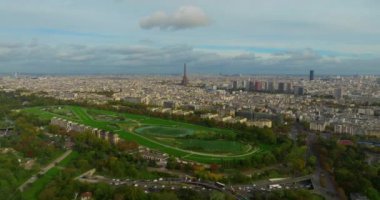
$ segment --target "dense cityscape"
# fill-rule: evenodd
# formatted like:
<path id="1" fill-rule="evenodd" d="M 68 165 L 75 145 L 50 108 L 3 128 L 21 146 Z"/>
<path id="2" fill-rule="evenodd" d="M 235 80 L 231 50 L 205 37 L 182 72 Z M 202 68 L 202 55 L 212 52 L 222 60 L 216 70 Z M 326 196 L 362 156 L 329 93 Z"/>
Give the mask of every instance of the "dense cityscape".
<path id="1" fill-rule="evenodd" d="M 0 200 L 339 200 L 380 200 L 380 0 L 321 0 L 315 1 L 293 0 L 240 0 L 232 1 L 210 0 L 138 0 L 113 0 L 109 1 L 73 0 L 52 1 L 46 0 L 1 0 L 0 8 Z"/>
<path id="2" fill-rule="evenodd" d="M 181 81 L 179 77 L 171 76 L 76 76 L 61 77 L 49 76 L 36 77 L 32 76 L 8 76 L 2 77 L 0 87 L 5 91 L 13 91 L 22 90 L 26 94 L 38 94 L 45 97 L 50 97 L 62 100 L 84 101 L 96 104 L 103 104 L 109 101 L 123 101 L 131 103 L 148 105 L 154 111 L 178 115 L 186 115 L 198 110 L 209 111 L 213 112 L 203 114 L 201 117 L 231 123 L 242 123 L 255 125 L 261 127 L 267 126 L 271 128 L 272 120 L 283 117 L 310 123 L 310 130 L 322 132 L 329 128 L 336 133 L 341 133 L 365 135 L 380 135 L 380 129 L 379 119 L 380 113 L 380 89 L 377 76 L 325 76 L 315 79 L 313 70 L 308 77 L 288 76 L 284 77 L 278 76 L 204 76 L 192 77 L 191 82 L 187 83 L 187 76 Z M 183 86 L 185 79 L 187 88 Z"/>
<path id="3" fill-rule="evenodd" d="M 117 134 L 110 129 L 104 131 L 87 123 L 77 123 L 64 119 L 64 107 L 50 107 L 49 111 L 59 115 L 52 118 L 46 133 L 51 138 L 51 134 L 78 133 L 91 132 L 99 138 L 108 141 L 113 145 L 123 149 L 128 155 L 139 156 L 155 168 L 153 171 L 179 175 L 178 178 L 160 178 L 151 182 L 147 180 L 123 181 L 124 176 L 111 178 L 98 175 L 94 177 L 85 175 L 79 176 L 78 181 L 93 183 L 104 182 L 114 185 L 135 185 L 134 187 L 142 187 L 146 192 L 163 191 L 165 186 L 172 190 L 189 188 L 196 191 L 209 190 L 219 190 L 239 199 L 256 198 L 263 191 L 279 191 L 305 187 L 309 190 L 327 199 L 341 198 L 350 195 L 351 199 L 364 198 L 363 193 L 340 192 L 342 186 L 336 184 L 337 175 L 328 163 L 315 148 L 321 137 L 333 141 L 337 140 L 338 145 L 349 147 L 364 148 L 365 161 L 370 166 L 378 165 L 380 158 L 376 152 L 379 147 L 377 140 L 380 134 L 380 104 L 380 89 L 379 76 L 319 76 L 311 69 L 309 76 L 244 76 L 240 75 L 222 76 L 189 76 L 185 64 L 183 76 L 37 76 L 17 74 L 1 76 L 0 89 L 5 95 L 16 94 L 21 96 L 53 99 L 61 104 L 84 105 L 106 109 L 111 105 L 120 112 L 120 106 L 136 108 L 150 116 L 159 116 L 173 120 L 188 121 L 195 117 L 192 123 L 208 122 L 206 126 L 226 127 L 238 130 L 255 130 L 248 127 L 272 130 L 276 136 L 265 136 L 279 138 L 285 136 L 300 144 L 301 154 L 305 155 L 304 167 L 298 167 L 296 172 L 291 160 L 276 161 L 286 166 L 287 170 L 272 169 L 272 161 L 268 161 L 268 174 L 248 185 L 247 179 L 255 180 L 249 172 L 238 175 L 231 174 L 223 170 L 233 167 L 250 171 L 246 164 L 237 167 L 235 162 L 218 161 L 206 162 L 188 157 L 198 151 L 203 151 L 203 147 L 192 146 L 184 148 L 193 152 L 184 156 L 172 156 L 170 151 L 144 147 L 144 142 L 126 143 L 121 135 Z M 227 186 L 219 181 L 216 185 L 209 181 L 221 179 L 208 175 L 199 175 L 196 166 L 212 170 L 207 173 L 215 173 L 223 179 L 234 179 L 234 176 L 248 176 L 239 180 L 228 180 L 236 183 Z M 11 126 L 1 130 L 3 139 L 16 133 Z M 64 148 L 72 151 L 74 141 L 65 138 Z M 193 168 L 193 172 L 177 167 L 182 165 Z M 139 148 L 138 153 L 131 152 L 131 148 Z M 24 183 L 19 190 L 23 191 L 28 183 Z M 36 160 L 27 159 L 25 165 Z M 25 101 L 21 104 L 28 107 L 29 102 Z M 259 172 L 261 167 L 253 165 Z M 90 192 L 81 195 L 94 195 Z M 195 175 L 198 181 L 191 179 Z M 184 186 L 188 183 L 195 186 Z M 91 172 L 85 172 L 94 174 L 95 169 Z M 10 149 L 5 147 L 6 153 Z M 267 178 L 268 182 L 262 182 Z"/>

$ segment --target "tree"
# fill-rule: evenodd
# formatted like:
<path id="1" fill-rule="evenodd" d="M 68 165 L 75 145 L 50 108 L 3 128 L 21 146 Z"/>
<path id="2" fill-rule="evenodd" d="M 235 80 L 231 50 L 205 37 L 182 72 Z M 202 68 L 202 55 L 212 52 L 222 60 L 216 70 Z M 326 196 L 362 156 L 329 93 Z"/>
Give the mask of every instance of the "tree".
<path id="1" fill-rule="evenodd" d="M 178 198 L 175 193 L 169 192 L 164 192 L 160 193 L 153 193 L 151 196 L 151 200 L 178 200 Z"/>
<path id="2" fill-rule="evenodd" d="M 225 195 L 222 193 L 216 191 L 212 191 L 210 194 L 210 200 L 225 200 Z"/>
<path id="3" fill-rule="evenodd" d="M 213 173 L 214 172 L 218 171 L 220 166 L 217 164 L 214 163 L 210 165 L 210 169 Z"/>
<path id="4" fill-rule="evenodd" d="M 314 167 L 316 164 L 317 158 L 315 156 L 311 156 L 307 159 L 309 160 L 307 161 L 310 166 Z"/>
<path id="5" fill-rule="evenodd" d="M 368 190 L 367 188 L 365 193 L 369 199 L 380 199 L 380 195 L 379 191 L 372 187 L 369 187 Z"/>

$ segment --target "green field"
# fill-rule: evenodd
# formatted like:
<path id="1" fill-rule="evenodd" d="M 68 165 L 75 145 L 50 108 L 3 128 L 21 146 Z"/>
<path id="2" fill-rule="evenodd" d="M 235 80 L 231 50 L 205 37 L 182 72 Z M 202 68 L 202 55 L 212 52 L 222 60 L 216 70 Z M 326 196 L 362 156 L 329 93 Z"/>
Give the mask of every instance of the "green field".
<path id="1" fill-rule="evenodd" d="M 183 137 L 187 135 L 191 135 L 193 132 L 193 130 L 191 129 L 175 127 L 159 126 L 145 126 L 143 127 L 142 127 L 135 129 L 135 132 L 140 134 L 148 136 L 167 137 Z"/>
<path id="2" fill-rule="evenodd" d="M 24 111 L 35 114 L 44 119 L 50 119 L 55 116 L 93 127 L 117 133 L 121 138 L 137 142 L 141 145 L 167 153 L 174 156 L 189 160 L 205 163 L 217 163 L 223 160 L 239 159 L 243 159 L 263 150 L 258 146 L 253 146 L 236 141 L 231 141 L 219 139 L 202 139 L 207 136 L 224 134 L 232 136 L 236 134 L 231 130 L 205 127 L 186 123 L 140 115 L 84 108 L 77 106 L 59 106 L 53 107 L 36 107 L 25 109 Z M 59 112 L 56 111 L 58 108 Z"/>

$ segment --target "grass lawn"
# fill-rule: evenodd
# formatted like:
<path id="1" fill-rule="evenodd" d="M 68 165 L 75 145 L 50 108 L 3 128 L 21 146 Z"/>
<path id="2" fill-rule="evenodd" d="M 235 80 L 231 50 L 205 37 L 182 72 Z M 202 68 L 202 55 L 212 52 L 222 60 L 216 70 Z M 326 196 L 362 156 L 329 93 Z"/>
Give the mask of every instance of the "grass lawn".
<path id="1" fill-rule="evenodd" d="M 245 152 L 248 152 L 250 149 L 249 145 L 245 145 L 241 143 L 233 141 L 219 140 L 211 140 L 213 141 L 194 139 L 179 139 L 180 144 L 179 147 L 186 149 L 192 150 L 193 148 L 196 152 L 198 148 L 202 152 L 233 155 L 238 155 Z"/>
<path id="2" fill-rule="evenodd" d="M 202 153 L 210 153 L 222 155 L 238 155 L 249 152 L 252 148 L 251 145 L 246 145 L 235 141 L 217 140 L 209 140 L 193 139 L 181 138 L 159 137 L 154 137 L 152 139 L 161 143 L 182 149 Z"/>
<path id="3" fill-rule="evenodd" d="M 165 137 L 182 137 L 187 135 L 191 135 L 194 131 L 191 129 L 182 128 L 178 127 L 174 127 L 158 126 L 143 126 L 145 127 L 138 128 L 134 131 L 137 133 L 144 135 L 150 136 Z"/>
<path id="4" fill-rule="evenodd" d="M 76 119 L 76 117 L 73 111 L 69 108 L 62 106 L 57 106 L 53 107 L 49 107 L 45 108 L 46 110 L 46 111 L 59 115 L 67 116 L 74 119 L 75 117 Z"/>

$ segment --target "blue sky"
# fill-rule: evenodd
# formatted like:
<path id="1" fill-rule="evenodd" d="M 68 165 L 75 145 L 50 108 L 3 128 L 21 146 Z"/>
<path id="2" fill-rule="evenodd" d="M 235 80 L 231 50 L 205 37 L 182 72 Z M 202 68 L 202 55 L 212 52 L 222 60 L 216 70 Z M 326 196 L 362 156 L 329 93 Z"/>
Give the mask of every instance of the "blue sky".
<path id="1" fill-rule="evenodd" d="M 189 71 L 195 73 L 287 73 L 302 74 L 311 69 L 324 74 L 380 74 L 380 0 L 317 0 L 289 0 L 285 1 L 275 0 L 238 0 L 234 1 L 220 0 L 162 0 L 158 1 L 146 0 L 62 0 L 58 1 L 48 0 L 0 0 L 0 73 L 24 72 L 30 73 L 179 73 L 184 62 L 188 63 Z"/>

